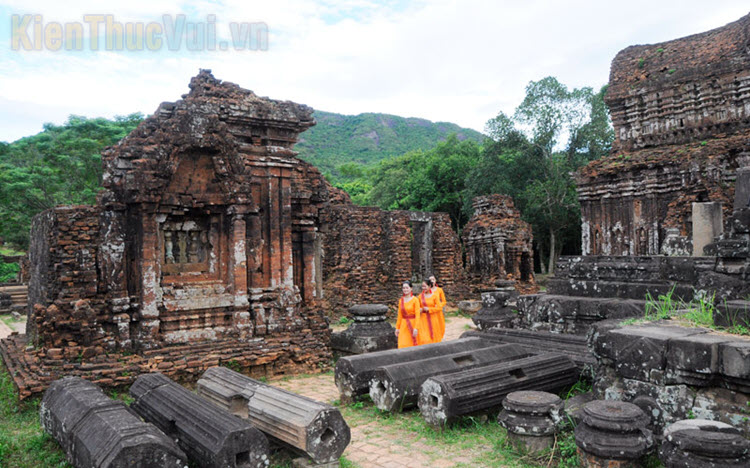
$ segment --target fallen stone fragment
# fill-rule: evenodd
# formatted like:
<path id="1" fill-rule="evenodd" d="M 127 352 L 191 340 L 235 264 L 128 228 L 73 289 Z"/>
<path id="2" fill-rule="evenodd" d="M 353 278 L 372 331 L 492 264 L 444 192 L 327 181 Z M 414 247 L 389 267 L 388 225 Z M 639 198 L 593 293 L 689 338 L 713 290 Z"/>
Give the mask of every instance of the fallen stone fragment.
<path id="1" fill-rule="evenodd" d="M 350 403 L 355 399 L 369 392 L 369 384 L 375 369 L 382 366 L 436 357 L 443 355 L 496 346 L 494 342 L 475 338 L 470 338 L 438 343 L 414 347 L 377 352 L 360 355 L 343 357 L 338 360 L 335 367 L 334 381 L 339 391 L 341 403 Z"/>
<path id="2" fill-rule="evenodd" d="M 135 400 L 131 406 L 143 419 L 154 424 L 177 441 L 180 446 L 198 466 L 210 468 L 245 468 L 266 467 L 269 463 L 269 448 L 268 441 L 264 435 L 247 421 L 237 417 L 193 393 L 159 373 L 141 375 L 131 387 L 129 393 Z"/>
<path id="3" fill-rule="evenodd" d="M 421 386 L 428 378 L 444 374 L 448 374 L 523 358 L 530 355 L 522 347 L 514 345 L 496 345 L 492 347 L 464 352 L 444 355 L 427 359 L 379 367 L 375 371 L 370 384 L 370 396 L 376 406 L 383 411 L 397 412 L 415 406 L 418 402 Z"/>
<path id="4" fill-rule="evenodd" d="M 531 356 L 445 375 L 438 375 L 425 381 L 421 387 L 418 402 L 420 411 L 426 422 L 435 427 L 442 427 L 458 417 L 479 412 L 486 412 L 499 409 L 504 399 L 509 393 L 522 390 L 557 390 L 573 384 L 577 381 L 576 365 L 566 356 L 555 354 Z"/>
<path id="5" fill-rule="evenodd" d="M 553 447 L 555 436 L 563 421 L 563 411 L 564 403 L 557 395 L 541 391 L 516 391 L 507 395 L 502 404 L 503 410 L 498 417 L 498 423 L 506 429 L 510 440 L 518 448 L 525 453 L 538 454 Z"/>
<path id="6" fill-rule="evenodd" d="M 131 412 L 123 402 L 113 400 L 106 396 L 97 385 L 77 377 L 65 377 L 52 383 L 44 395 L 40 408 L 40 417 L 42 428 L 60 444 L 69 462 L 77 468 L 122 468 L 135 466 L 143 468 L 181 468 L 187 466 L 187 457 L 173 441 L 152 424 L 146 423 Z"/>
<path id="7" fill-rule="evenodd" d="M 651 449 L 654 444 L 653 436 L 650 430 L 646 429 L 649 419 L 640 408 L 633 404 L 619 401 L 605 400 L 595 400 L 585 405 L 583 409 L 583 421 L 575 428 L 575 438 L 581 463 L 585 467 L 636 467 L 638 460 L 642 457 Z"/>
<path id="8" fill-rule="evenodd" d="M 339 459 L 351 440 L 350 429 L 337 408 L 263 383 L 223 367 L 214 367 L 207 370 L 197 384 L 197 394 L 240 417 L 246 418 L 257 428 L 273 439 L 281 442 L 301 451 L 318 464 L 330 463 Z"/>
<path id="9" fill-rule="evenodd" d="M 387 350 L 397 348 L 397 339 L 394 328 L 386 320 L 386 315 L 389 307 L 381 304 L 363 304 L 350 307 L 349 311 L 355 322 L 343 332 L 331 334 L 331 345 L 332 349 L 349 354 L 360 354 Z"/>
<path id="10" fill-rule="evenodd" d="M 664 432 L 664 440 L 659 451 L 659 457 L 667 468 L 737 468 L 750 466 L 750 442 L 741 435 L 739 430 L 728 424 L 708 420 L 697 419 L 679 421 L 666 428 Z"/>
<path id="11" fill-rule="evenodd" d="M 499 343 L 522 345 L 529 353 L 537 354 L 542 353 L 559 353 L 569 356 L 576 364 L 581 373 L 593 367 L 596 362 L 594 357 L 588 347 L 584 336 L 517 329 L 494 328 L 485 332 L 467 331 L 460 338 L 468 338 L 472 337 Z"/>

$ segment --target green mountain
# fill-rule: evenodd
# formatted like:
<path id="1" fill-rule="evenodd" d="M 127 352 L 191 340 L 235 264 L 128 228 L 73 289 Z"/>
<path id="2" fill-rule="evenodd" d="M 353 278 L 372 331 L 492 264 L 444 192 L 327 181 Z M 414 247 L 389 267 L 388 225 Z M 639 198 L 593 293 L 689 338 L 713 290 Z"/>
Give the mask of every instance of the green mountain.
<path id="1" fill-rule="evenodd" d="M 348 163 L 358 163 L 364 165 L 371 165 L 389 157 L 401 155 L 410 151 L 432 149 L 437 143 L 446 139 L 448 135 L 455 133 L 459 140 L 473 140 L 481 143 L 485 136 L 474 130 L 460 127 L 456 124 L 444 122 L 433 122 L 418 118 L 406 118 L 387 114 L 367 113 L 351 116 L 315 110 L 317 125 L 300 135 L 299 143 L 295 147 L 300 157 L 318 167 L 322 172 L 337 175 L 339 166 Z"/>

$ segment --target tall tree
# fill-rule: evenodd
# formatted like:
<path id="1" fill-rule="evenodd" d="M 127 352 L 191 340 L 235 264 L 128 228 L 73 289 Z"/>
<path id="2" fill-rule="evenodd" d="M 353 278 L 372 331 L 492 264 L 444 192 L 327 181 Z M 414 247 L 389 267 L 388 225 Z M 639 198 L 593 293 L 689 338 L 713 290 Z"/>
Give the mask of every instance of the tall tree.
<path id="1" fill-rule="evenodd" d="M 527 95 L 511 117 L 503 113 L 487 122 L 486 131 L 492 140 L 484 143 L 481 160 L 469 175 L 471 184 L 465 192 L 464 211 L 470 212 L 470 201 L 474 196 L 489 193 L 503 193 L 513 197 L 525 220 L 532 224 L 543 270 L 552 271 L 564 245 L 579 242 L 580 210 L 571 173 L 582 165 L 607 153 L 613 137 L 608 112 L 603 100 L 606 88 L 595 94 L 591 88 L 569 89 L 552 76 L 530 83 L 525 90 Z"/>
<path id="2" fill-rule="evenodd" d="M 459 141 L 454 133 L 431 150 L 411 152 L 396 158 L 381 162 L 374 171 L 372 177 L 372 188 L 369 194 L 369 201 L 384 209 L 400 209 L 448 212 L 455 228 L 460 229 L 468 220 L 462 207 L 463 201 L 462 196 L 466 187 L 467 175 L 476 165 L 480 158 L 480 146 L 471 140 Z"/>
<path id="3" fill-rule="evenodd" d="M 58 205 L 73 204 L 93 204 L 100 188 L 102 171 L 100 153 L 106 146 L 113 145 L 135 128 L 144 117 L 140 114 L 132 114 L 125 117 L 117 117 L 113 120 L 101 118 L 90 119 L 78 116 L 70 116 L 67 122 L 62 125 L 45 124 L 43 132 L 0 147 L 0 220 L 0 235 L 5 241 L 24 249 L 28 246 L 31 218 L 39 212 Z"/>

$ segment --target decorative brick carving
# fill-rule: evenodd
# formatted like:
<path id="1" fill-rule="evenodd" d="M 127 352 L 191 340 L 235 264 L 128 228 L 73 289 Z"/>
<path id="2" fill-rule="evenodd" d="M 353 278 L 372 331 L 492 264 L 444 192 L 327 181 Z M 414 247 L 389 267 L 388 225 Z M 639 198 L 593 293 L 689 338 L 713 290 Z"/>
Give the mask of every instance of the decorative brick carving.
<path id="1" fill-rule="evenodd" d="M 521 219 L 519 211 L 515 209 L 512 198 L 504 195 L 477 196 L 473 201 L 474 215 L 464 228 L 463 237 L 466 254 L 466 269 L 472 285 L 482 289 L 493 288 L 496 280 L 510 278 L 517 281 L 517 287 L 527 293 L 536 291 L 533 272 L 533 239 L 531 226 Z"/>
<path id="2" fill-rule="evenodd" d="M 681 237 L 692 239 L 691 202 L 722 202 L 725 220 L 731 212 L 736 168 L 750 157 L 750 57 L 747 53 L 747 29 L 750 25 L 750 14 L 735 22 L 707 32 L 658 44 L 627 47 L 613 59 L 606 101 L 610 108 L 616 137 L 610 157 L 588 164 L 577 175 L 578 189 L 582 210 L 582 247 L 584 255 L 660 255 L 669 228 L 678 229 Z"/>

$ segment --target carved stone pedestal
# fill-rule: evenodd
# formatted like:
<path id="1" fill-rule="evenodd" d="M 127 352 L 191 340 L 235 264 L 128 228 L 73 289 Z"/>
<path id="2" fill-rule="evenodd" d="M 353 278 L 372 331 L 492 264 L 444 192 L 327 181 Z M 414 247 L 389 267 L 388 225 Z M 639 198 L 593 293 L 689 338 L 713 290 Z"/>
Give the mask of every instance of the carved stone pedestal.
<path id="1" fill-rule="evenodd" d="M 352 306 L 349 310 L 355 322 L 345 331 L 338 333 L 333 333 L 331 337 L 331 347 L 335 350 L 347 354 L 360 354 L 397 348 L 397 339 L 395 335 L 395 330 L 386 320 L 387 306 L 379 304 L 366 304 Z"/>
<path id="2" fill-rule="evenodd" d="M 515 287 L 515 281 L 503 280 L 495 281 L 496 289 L 481 292 L 482 303 L 482 307 L 471 319 L 480 330 L 486 330 L 492 328 L 512 328 L 512 323 L 518 316 L 515 310 L 515 301 L 519 294 Z"/>
<path id="3" fill-rule="evenodd" d="M 575 431 L 575 438 L 582 466 L 586 468 L 628 468 L 638 466 L 638 460 L 648 452 L 654 444 L 653 434 L 646 427 L 649 420 L 645 413 L 636 405 L 620 401 L 596 400 L 585 405 L 583 409 L 583 420 L 577 427 Z"/>
<path id="4" fill-rule="evenodd" d="M 742 436 L 739 430 L 728 424 L 722 422 L 699 419 L 679 421 L 667 427 L 664 432 L 664 440 L 659 452 L 659 457 L 667 468 L 740 467 L 750 466 L 750 442 Z"/>
<path id="5" fill-rule="evenodd" d="M 563 401 L 556 395 L 547 392 L 535 391 L 521 391 L 510 393 L 503 402 L 503 409 L 498 418 L 498 422 L 508 431 L 508 437 L 512 444 L 525 453 L 536 454 L 552 447 L 554 443 L 554 437 L 563 419 Z"/>

